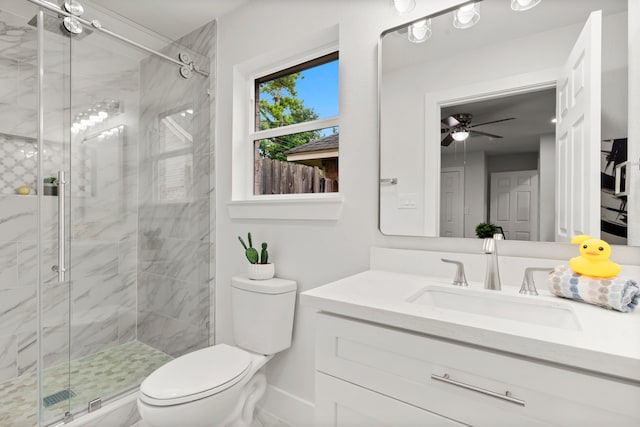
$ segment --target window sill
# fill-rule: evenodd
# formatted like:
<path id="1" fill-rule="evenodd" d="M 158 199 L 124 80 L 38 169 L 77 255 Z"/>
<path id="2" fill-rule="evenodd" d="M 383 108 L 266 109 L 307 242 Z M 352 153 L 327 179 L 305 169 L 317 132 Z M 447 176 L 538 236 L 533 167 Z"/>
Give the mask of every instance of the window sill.
<path id="1" fill-rule="evenodd" d="M 254 219 L 277 220 L 338 220 L 341 215 L 344 197 L 337 192 L 332 194 L 315 195 L 299 194 L 288 196 L 262 196 L 258 198 L 227 202 L 230 219 Z"/>

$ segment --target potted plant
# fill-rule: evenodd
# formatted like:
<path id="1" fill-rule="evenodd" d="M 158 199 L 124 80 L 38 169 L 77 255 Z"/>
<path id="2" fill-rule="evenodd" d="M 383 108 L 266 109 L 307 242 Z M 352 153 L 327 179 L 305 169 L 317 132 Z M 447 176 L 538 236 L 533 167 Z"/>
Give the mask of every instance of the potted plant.
<path id="1" fill-rule="evenodd" d="M 259 255 L 258 251 L 253 246 L 251 233 L 249 232 L 247 236 L 248 244 L 243 240 L 241 236 L 237 236 L 245 251 L 245 255 L 250 264 L 248 266 L 248 278 L 254 280 L 266 280 L 274 277 L 275 273 L 275 268 L 274 264 L 268 262 L 268 258 L 267 243 L 263 242 L 261 245 L 261 251 Z"/>
<path id="2" fill-rule="evenodd" d="M 43 195 L 57 196 L 58 194 L 57 178 L 55 177 L 46 177 L 43 181 Z"/>
<path id="3" fill-rule="evenodd" d="M 498 233 L 498 229 L 496 225 L 491 223 L 481 223 L 476 226 L 475 230 L 477 238 L 492 238 L 494 234 Z"/>

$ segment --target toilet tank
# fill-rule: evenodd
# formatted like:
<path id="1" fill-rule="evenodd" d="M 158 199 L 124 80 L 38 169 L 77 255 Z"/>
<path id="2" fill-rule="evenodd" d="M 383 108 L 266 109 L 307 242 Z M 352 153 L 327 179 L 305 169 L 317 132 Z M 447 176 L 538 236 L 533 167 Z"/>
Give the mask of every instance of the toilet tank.
<path id="1" fill-rule="evenodd" d="M 293 281 L 277 278 L 265 280 L 252 280 L 245 277 L 236 276 L 232 278 L 232 285 L 231 294 L 234 338 L 237 346 L 256 353 L 268 355 L 274 354 L 290 347 L 291 343 L 297 284 Z"/>

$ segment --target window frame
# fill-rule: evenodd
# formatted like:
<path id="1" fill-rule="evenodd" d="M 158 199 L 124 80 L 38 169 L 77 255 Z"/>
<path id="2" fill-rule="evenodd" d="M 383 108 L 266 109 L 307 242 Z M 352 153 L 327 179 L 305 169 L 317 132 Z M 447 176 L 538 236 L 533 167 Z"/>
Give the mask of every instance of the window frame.
<path id="1" fill-rule="evenodd" d="M 326 64 L 337 60 L 339 65 L 339 51 L 336 47 L 329 52 L 324 52 L 316 55 L 312 58 L 297 61 L 292 65 L 281 67 L 277 70 L 261 75 L 263 76 L 253 78 L 252 111 L 252 116 L 253 120 L 251 124 L 252 131 L 249 132 L 248 139 L 255 157 L 255 143 L 260 140 L 274 138 L 291 135 L 304 132 L 320 130 L 326 128 L 339 127 L 339 108 L 338 115 L 328 117 L 264 130 L 259 130 L 260 118 L 259 106 L 260 94 L 260 84 L 295 73 L 304 71 L 314 67 Z M 252 187 L 250 195 L 256 198 L 273 197 L 291 197 L 303 194 L 335 194 L 340 192 L 322 193 L 301 193 L 270 195 L 262 194 L 255 194 Z M 252 167 L 252 182 L 255 182 L 255 169 Z M 256 158 L 252 157 L 252 162 L 255 162 Z M 338 104 L 340 97 L 338 92 Z"/>
<path id="2" fill-rule="evenodd" d="M 162 205 L 179 204 L 186 204 L 194 201 L 194 191 L 193 186 L 195 182 L 195 171 L 194 166 L 195 160 L 193 140 L 190 145 L 184 147 L 167 150 L 161 150 L 157 144 L 151 144 L 150 151 L 151 168 L 153 192 L 152 200 L 154 204 Z M 160 178 L 159 173 L 161 161 L 182 156 L 190 156 L 192 164 L 190 183 L 191 187 L 187 191 L 187 195 L 185 199 L 180 200 L 162 199 L 160 196 Z M 194 107 L 190 104 L 186 104 L 166 111 L 157 116 L 157 132 L 159 133 L 163 119 L 177 113 L 184 111 L 190 110 L 194 111 Z"/>
<path id="3" fill-rule="evenodd" d="M 341 217 L 344 200 L 341 186 L 339 192 L 327 193 L 309 193 L 266 195 L 254 195 L 254 141 L 259 138 L 278 136 L 282 129 L 292 133 L 303 132 L 311 129 L 335 126 L 340 126 L 338 116 L 257 132 L 255 130 L 255 80 L 340 50 L 338 40 L 339 29 L 337 24 L 321 32 L 293 40 L 289 44 L 276 51 L 232 65 L 232 91 L 233 107 L 232 111 L 231 190 L 230 199 L 226 203 L 230 219 L 286 220 L 337 220 Z M 339 105 L 342 92 L 339 84 Z"/>

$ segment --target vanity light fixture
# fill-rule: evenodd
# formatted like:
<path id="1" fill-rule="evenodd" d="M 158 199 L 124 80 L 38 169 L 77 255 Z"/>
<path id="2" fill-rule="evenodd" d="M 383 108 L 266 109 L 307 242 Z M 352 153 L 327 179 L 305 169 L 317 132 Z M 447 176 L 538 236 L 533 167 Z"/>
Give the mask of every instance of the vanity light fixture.
<path id="1" fill-rule="evenodd" d="M 421 43 L 425 41 L 430 38 L 432 34 L 431 25 L 431 19 L 424 19 L 414 23 L 409 26 L 408 31 L 408 41 L 415 43 Z"/>
<path id="2" fill-rule="evenodd" d="M 541 1 L 542 0 L 511 0 L 511 9 L 515 11 L 525 11 L 530 9 L 538 5 Z"/>
<path id="3" fill-rule="evenodd" d="M 394 6 L 396 10 L 398 15 L 404 15 L 410 12 L 414 9 L 416 4 L 414 0 L 394 0 Z"/>
<path id="4" fill-rule="evenodd" d="M 452 130 L 450 134 L 451 136 L 454 140 L 459 142 L 464 141 L 469 137 L 469 131 L 464 128 L 460 127 L 462 128 L 457 128 Z"/>
<path id="5" fill-rule="evenodd" d="M 453 25 L 455 28 L 464 29 L 470 28 L 476 24 L 477 24 L 480 19 L 479 6 L 476 2 L 459 7 L 454 13 Z"/>

